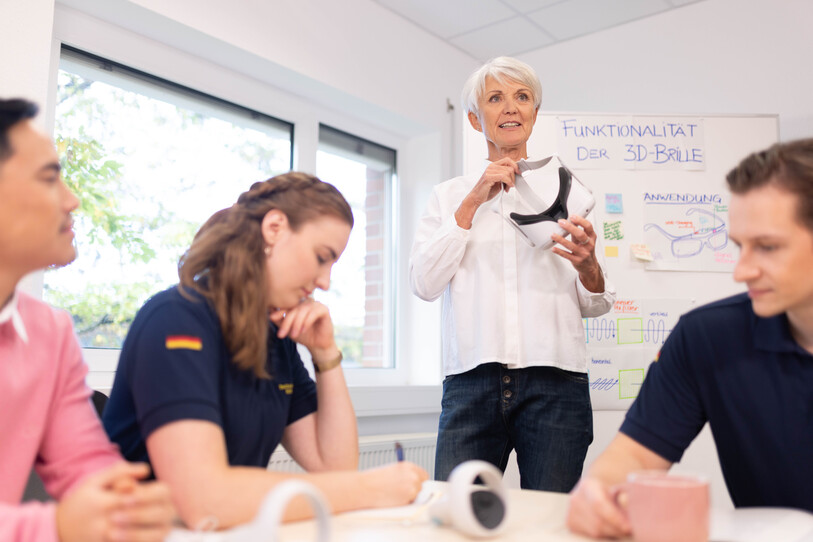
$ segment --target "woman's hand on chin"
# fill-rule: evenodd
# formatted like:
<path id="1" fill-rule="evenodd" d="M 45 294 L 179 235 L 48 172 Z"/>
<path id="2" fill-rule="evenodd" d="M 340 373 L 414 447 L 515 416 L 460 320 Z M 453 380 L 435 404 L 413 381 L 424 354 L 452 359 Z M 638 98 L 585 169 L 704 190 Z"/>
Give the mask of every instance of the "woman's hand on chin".
<path id="1" fill-rule="evenodd" d="M 304 298 L 299 304 L 288 310 L 277 309 L 270 314 L 271 321 L 278 327 L 277 337 L 282 338 L 288 337 L 312 351 L 325 351 L 335 349 L 334 329 L 328 308 L 321 303 L 309 298 Z"/>

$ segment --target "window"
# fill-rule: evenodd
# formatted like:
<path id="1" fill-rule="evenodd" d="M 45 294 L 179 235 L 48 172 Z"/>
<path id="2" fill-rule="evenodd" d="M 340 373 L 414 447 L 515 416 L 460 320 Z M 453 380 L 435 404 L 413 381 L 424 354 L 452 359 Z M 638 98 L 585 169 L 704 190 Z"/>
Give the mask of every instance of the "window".
<path id="1" fill-rule="evenodd" d="M 326 292 L 317 292 L 316 296 L 330 308 L 339 345 L 344 354 L 346 367 L 371 368 L 394 368 L 393 341 L 394 315 L 393 274 L 393 233 L 394 213 L 392 205 L 395 179 L 396 154 L 393 150 L 324 125 L 320 125 L 317 158 L 317 175 L 340 190 L 353 209 L 355 223 L 346 250 L 333 269 L 330 289 Z"/>
<path id="2" fill-rule="evenodd" d="M 63 163 L 65 180 L 83 202 L 74 214 L 78 259 L 66 268 L 45 272 L 44 300 L 71 311 L 83 347 L 120 348 L 135 313 L 149 296 L 178 282 L 177 262 L 201 224 L 215 211 L 229 205 L 254 182 L 291 169 L 293 125 L 70 48 L 63 45 L 59 74 L 54 137 Z"/>

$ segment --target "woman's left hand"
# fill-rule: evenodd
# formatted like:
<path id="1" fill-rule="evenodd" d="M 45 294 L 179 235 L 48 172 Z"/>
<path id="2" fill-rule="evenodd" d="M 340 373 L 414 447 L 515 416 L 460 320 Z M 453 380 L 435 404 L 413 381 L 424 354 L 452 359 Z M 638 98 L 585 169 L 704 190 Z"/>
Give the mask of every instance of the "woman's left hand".
<path id="1" fill-rule="evenodd" d="M 569 233 L 569 239 L 554 233 L 551 237 L 560 246 L 556 246 L 551 250 L 556 254 L 570 261 L 579 274 L 582 283 L 588 290 L 601 293 L 604 289 L 603 275 L 595 254 L 596 234 L 591 223 L 584 218 L 574 215 L 567 220 L 559 219 L 558 224 Z"/>
<path id="2" fill-rule="evenodd" d="M 270 318 L 278 327 L 277 337 L 281 338 L 288 337 L 307 348 L 310 352 L 331 350 L 335 349 L 334 329 L 328 308 L 324 305 L 310 298 L 306 298 L 296 306 L 288 310 L 276 310 L 271 313 Z"/>

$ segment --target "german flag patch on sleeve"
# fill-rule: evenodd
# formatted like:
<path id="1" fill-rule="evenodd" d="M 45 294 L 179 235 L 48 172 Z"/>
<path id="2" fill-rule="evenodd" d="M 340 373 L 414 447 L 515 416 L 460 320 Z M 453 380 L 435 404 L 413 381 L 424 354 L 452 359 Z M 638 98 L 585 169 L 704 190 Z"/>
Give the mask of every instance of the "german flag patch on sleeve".
<path id="1" fill-rule="evenodd" d="M 172 336 L 167 336 L 165 342 L 165 346 L 167 350 L 177 350 L 181 349 L 185 350 L 202 351 L 202 341 L 200 337 L 179 335 L 174 335 Z"/>

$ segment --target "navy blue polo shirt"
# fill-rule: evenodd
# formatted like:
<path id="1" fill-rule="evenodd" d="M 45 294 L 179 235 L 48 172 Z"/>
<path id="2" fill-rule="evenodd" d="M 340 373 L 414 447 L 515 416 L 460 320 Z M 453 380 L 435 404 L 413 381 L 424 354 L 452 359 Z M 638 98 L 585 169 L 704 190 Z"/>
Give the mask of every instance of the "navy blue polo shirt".
<path id="1" fill-rule="evenodd" d="M 270 323 L 267 369 L 272 376 L 270 380 L 257 378 L 251 370 L 241 370 L 231 359 L 223 337 L 217 315 L 202 297 L 193 292 L 194 301 L 182 296 L 176 286 L 152 297 L 139 311 L 124 342 L 111 394 L 103 415 L 104 426 L 112 441 L 119 445 L 124 456 L 131 461 L 149 461 L 145 441 L 152 432 L 170 422 L 188 419 L 211 421 L 221 427 L 224 434 L 230 465 L 266 467 L 271 454 L 280 441 L 285 427 L 316 410 L 316 389 L 297 352 L 295 343 L 289 339 L 276 339 L 274 326 Z"/>
<path id="2" fill-rule="evenodd" d="M 659 360 L 651 365 L 638 397 L 631 407 L 620 431 L 671 462 L 679 461 L 684 451 L 706 422 L 710 423 L 724 477 L 735 506 L 781 506 L 813 510 L 813 356 L 794 342 L 786 314 L 761 319 L 753 312 L 750 299 L 743 293 L 699 308 L 683 315 L 661 350 Z"/>

